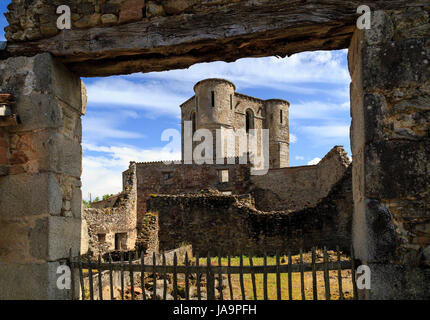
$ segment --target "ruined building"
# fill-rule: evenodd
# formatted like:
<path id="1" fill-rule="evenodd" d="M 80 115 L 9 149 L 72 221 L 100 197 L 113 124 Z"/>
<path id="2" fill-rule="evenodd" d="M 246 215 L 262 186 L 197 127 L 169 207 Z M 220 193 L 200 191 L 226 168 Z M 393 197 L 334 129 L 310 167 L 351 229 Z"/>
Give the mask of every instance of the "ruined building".
<path id="1" fill-rule="evenodd" d="M 0 121 L 0 289 L 0 299 L 65 299 L 73 294 L 68 290 L 58 290 L 56 268 L 71 255 L 77 257 L 81 241 L 81 117 L 85 112 L 85 92 L 79 77 L 106 76 L 187 68 L 196 63 L 219 61 L 231 62 L 241 58 L 290 55 L 307 51 L 348 49 L 348 65 L 351 78 L 351 149 L 352 153 L 353 217 L 352 239 L 357 259 L 371 269 L 372 290 L 360 290 L 360 298 L 377 299 L 430 299 L 430 189 L 429 184 L 430 140 L 429 130 L 430 26 L 430 0 L 380 0 L 367 3 L 371 10 L 371 29 L 357 29 L 357 9 L 364 2 L 339 0 L 325 1 L 250 0 L 186 1 L 72 0 L 44 0 L 32 1 L 12 0 L 8 6 L 6 36 L 7 42 L 0 42 L 0 93 L 10 95 Z M 311 212 L 331 212 L 331 219 L 336 218 L 336 212 L 344 212 L 350 193 L 337 192 L 343 179 L 337 179 L 344 169 L 341 148 L 334 148 L 318 166 L 270 169 L 266 178 L 245 175 L 237 166 L 228 168 L 230 187 L 243 188 L 254 194 L 256 206 L 293 207 L 294 215 L 278 214 L 284 221 L 308 217 Z M 198 185 L 199 175 L 191 177 L 177 166 L 173 169 L 157 164 L 158 170 L 148 180 L 148 184 L 157 184 L 154 193 L 172 190 L 175 183 Z M 251 235 L 249 243 L 255 243 L 267 235 L 275 235 L 277 225 L 264 218 L 277 215 L 264 213 L 266 209 L 260 212 L 249 211 L 255 219 L 247 219 L 241 235 Z M 195 221 L 200 198 L 193 201 L 178 199 L 149 198 L 169 204 L 179 203 L 169 214 L 178 230 Z M 73 18 L 71 30 L 57 29 L 57 6 L 69 4 Z M 137 211 L 144 212 L 142 202 L 145 186 L 137 174 Z M 304 228 L 307 232 L 323 230 L 326 221 L 319 213 L 312 221 L 314 228 Z M 194 230 L 193 234 L 224 231 L 216 223 Z M 222 195 L 225 206 L 245 217 L 242 204 L 227 207 L 229 195 Z M 161 179 L 158 173 L 163 170 L 174 172 L 172 179 Z M 136 164 L 136 171 L 141 174 L 151 164 Z M 159 209 L 158 214 L 161 231 L 166 210 Z M 215 172 L 197 171 L 216 180 L 216 169 Z M 211 215 L 214 202 L 207 201 L 206 211 Z M 235 173 L 246 179 L 237 183 Z M 185 204 L 195 206 L 188 211 Z M 338 234 L 330 230 L 323 234 Z M 338 210 L 328 210 L 335 205 Z"/>
<path id="2" fill-rule="evenodd" d="M 184 150 L 185 152 L 184 138 L 187 133 L 183 122 L 188 121 L 192 124 L 191 134 L 199 129 L 209 129 L 212 133 L 213 137 L 216 137 L 216 130 L 227 129 L 232 129 L 236 131 L 244 130 L 247 134 L 252 129 L 269 129 L 269 162 L 270 168 L 280 168 L 289 166 L 289 102 L 284 100 L 278 99 L 263 100 L 236 92 L 236 87 L 232 82 L 222 79 L 208 79 L 198 82 L 194 87 L 195 95 L 181 105 L 182 143 L 182 160 L 184 160 Z M 241 150 L 236 146 L 235 156 L 242 156 Z M 213 153 L 214 157 L 220 157 L 217 153 L 214 138 L 214 148 Z M 257 150 L 262 149 L 261 140 L 257 140 Z M 223 149 L 221 157 L 225 158 L 229 156 Z M 191 135 L 187 138 L 192 141 Z"/>
<path id="3" fill-rule="evenodd" d="M 200 254 L 222 251 L 234 253 L 247 249 L 259 254 L 266 250 L 272 252 L 287 248 L 309 247 L 313 245 L 340 245 L 348 249 L 351 241 L 352 198 L 350 160 L 342 147 L 335 146 L 317 165 L 289 167 L 289 103 L 283 99 L 263 100 L 235 92 L 235 86 L 232 82 L 221 79 L 207 79 L 199 82 L 194 87 L 195 95 L 181 105 L 182 123 L 182 160 L 169 164 L 162 162 L 139 163 L 131 162 L 130 167 L 124 174 L 124 191 L 118 195 L 94 204 L 94 208 L 85 210 L 84 217 L 88 225 L 90 248 L 95 253 L 117 250 L 132 250 L 136 242 L 138 248 L 148 252 L 173 249 L 183 243 L 190 243 Z M 236 145 L 234 163 L 229 165 L 227 159 L 201 164 L 187 163 L 184 153 L 187 141 L 197 129 L 209 129 L 213 136 L 213 159 L 206 160 L 219 160 L 216 150 L 216 129 L 245 130 L 248 134 L 250 129 L 269 129 L 269 170 L 263 175 L 252 174 L 252 164 L 240 162 L 240 157 L 245 156 Z M 188 120 L 191 125 L 188 133 L 185 125 Z M 260 139 L 257 144 L 260 150 L 263 143 Z M 135 199 L 135 205 L 126 204 Z"/>

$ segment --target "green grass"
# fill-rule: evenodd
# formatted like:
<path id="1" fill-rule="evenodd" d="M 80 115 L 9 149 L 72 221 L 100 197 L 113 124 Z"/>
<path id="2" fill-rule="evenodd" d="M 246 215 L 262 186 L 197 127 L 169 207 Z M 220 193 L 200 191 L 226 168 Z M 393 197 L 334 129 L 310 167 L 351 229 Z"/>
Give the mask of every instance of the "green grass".
<path id="1" fill-rule="evenodd" d="M 342 290 L 345 299 L 352 299 L 352 283 L 350 270 L 342 270 Z M 329 271 L 331 300 L 337 300 L 340 296 L 338 282 L 338 275 L 337 271 Z M 293 300 L 302 300 L 300 273 L 292 273 L 292 294 Z M 268 300 L 277 300 L 276 274 L 268 274 L 267 278 L 268 292 Z M 307 300 L 313 299 L 312 272 L 304 272 L 304 280 L 305 296 Z M 250 274 L 244 274 L 243 279 L 246 299 L 250 300 L 254 299 L 253 292 L 252 279 Z M 240 284 L 240 276 L 234 273 L 231 277 L 233 292 L 233 296 L 234 300 L 242 299 Z M 325 289 L 324 276 L 322 271 L 317 272 L 317 288 L 318 300 L 325 300 Z M 289 297 L 288 286 L 288 274 L 281 274 L 281 299 L 286 301 Z M 255 279 L 257 291 L 257 299 L 260 300 L 264 299 L 263 282 L 263 274 L 255 274 Z M 264 265 L 263 257 L 253 257 L 253 266 Z M 240 266 L 240 257 L 231 257 L 231 266 Z M 227 288 L 223 290 L 224 300 L 230 299 L 230 290 L 226 281 Z M 267 257 L 267 265 L 276 265 L 276 257 Z M 334 252 L 329 252 L 329 261 L 337 261 L 337 257 Z M 304 255 L 304 262 L 308 263 L 312 260 L 309 252 Z M 248 256 L 243 256 L 243 265 L 248 266 L 250 265 Z M 228 259 L 224 256 L 220 262 L 224 266 L 228 266 Z M 317 251 L 317 262 L 322 262 L 322 253 Z M 211 258 L 211 265 L 218 265 L 218 258 Z M 199 261 L 200 265 L 206 265 L 207 259 L 202 257 Z M 292 256 L 293 263 L 298 263 L 299 256 Z M 345 260 L 350 259 L 343 255 L 341 259 Z M 281 261 L 287 261 L 287 257 L 283 257 Z M 287 264 L 282 262 L 280 264 Z"/>

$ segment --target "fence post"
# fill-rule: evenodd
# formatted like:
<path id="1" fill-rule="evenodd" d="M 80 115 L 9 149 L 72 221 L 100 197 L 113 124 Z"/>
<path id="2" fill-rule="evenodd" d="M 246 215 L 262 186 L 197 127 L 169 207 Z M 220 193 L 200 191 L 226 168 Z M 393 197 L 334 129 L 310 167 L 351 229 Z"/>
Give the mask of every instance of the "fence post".
<path id="1" fill-rule="evenodd" d="M 214 275 L 211 268 L 211 259 L 209 254 L 208 252 L 207 259 L 207 300 L 215 300 L 215 286 Z"/>

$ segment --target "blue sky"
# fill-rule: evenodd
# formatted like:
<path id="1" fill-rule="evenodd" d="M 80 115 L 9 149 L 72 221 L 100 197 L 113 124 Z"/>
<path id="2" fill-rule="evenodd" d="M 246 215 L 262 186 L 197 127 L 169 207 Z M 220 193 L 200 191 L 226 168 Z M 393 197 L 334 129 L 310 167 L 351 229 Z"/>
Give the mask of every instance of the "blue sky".
<path id="1" fill-rule="evenodd" d="M 290 101 L 290 131 L 291 135 L 290 156 L 291 167 L 317 162 L 335 145 L 343 145 L 350 156 L 349 130 L 350 122 L 349 86 L 350 78 L 347 66 L 347 50 L 306 52 L 286 58 L 271 57 L 254 59 L 248 58 L 239 60 L 233 63 L 216 62 L 199 64 L 183 70 L 101 78 L 84 78 L 88 93 L 87 113 L 83 118 L 83 197 L 87 198 L 91 191 L 93 197 L 120 191 L 122 182 L 121 172 L 127 168 L 130 161 L 144 161 L 167 160 L 180 158 L 180 145 L 169 154 L 162 148 L 168 143 L 160 140 L 162 132 L 167 129 L 180 129 L 180 112 L 179 105 L 193 95 L 193 86 L 196 82 L 205 78 L 219 77 L 233 81 L 237 87 L 237 91 L 263 99 L 278 98 Z M 8 1 L 1 1 L 0 12 L 5 12 Z M 6 26 L 6 20 L 0 15 L 0 31 Z M 0 32 L 0 40 L 4 40 L 4 33 Z"/>

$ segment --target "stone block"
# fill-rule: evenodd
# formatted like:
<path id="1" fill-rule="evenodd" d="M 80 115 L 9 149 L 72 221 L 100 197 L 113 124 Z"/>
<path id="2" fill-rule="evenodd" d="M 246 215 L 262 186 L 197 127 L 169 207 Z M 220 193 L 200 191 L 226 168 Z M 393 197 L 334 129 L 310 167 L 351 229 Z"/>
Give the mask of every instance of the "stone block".
<path id="1" fill-rule="evenodd" d="M 60 130 L 52 129 L 48 129 L 25 133 L 18 133 L 11 136 L 11 152 L 9 158 L 9 162 L 11 166 L 10 173 L 15 174 L 25 173 L 34 174 L 45 171 L 51 171 L 65 174 L 80 178 L 81 172 L 81 168 L 82 150 L 80 142 L 80 136 L 73 137 L 76 131 L 80 132 L 81 130 L 79 117 L 76 117 L 75 121 L 72 120 L 70 127 L 65 127 Z"/>
<path id="2" fill-rule="evenodd" d="M 390 17 L 388 13 L 379 10 L 372 13 L 371 22 L 371 28 L 368 30 L 364 30 L 365 33 L 365 37 L 367 45 L 372 46 L 381 44 L 389 42 L 393 38 L 394 34 L 394 29 L 393 24 Z"/>
<path id="3" fill-rule="evenodd" d="M 385 264 L 367 264 L 371 271 L 371 289 L 367 292 L 365 297 L 368 299 L 388 300 L 411 299 L 413 300 L 418 299 L 428 300 L 430 298 L 429 277 L 429 269 L 421 268 L 411 268 L 399 265 Z"/>
<path id="4" fill-rule="evenodd" d="M 62 194 L 60 186 L 56 179 L 54 174 L 50 173 L 41 173 L 39 174 L 29 175 L 25 174 L 4 176 L 0 178 L 0 216 L 5 217 L 20 217 L 42 215 L 57 215 L 61 212 L 62 200 Z"/>
<path id="5" fill-rule="evenodd" d="M 33 92 L 29 95 L 19 96 L 16 105 L 16 113 L 20 116 L 21 124 L 12 131 L 28 131 L 43 128 L 60 128 L 63 124 L 61 105 L 60 105 L 58 100 L 52 95 L 37 92 Z"/>
<path id="6" fill-rule="evenodd" d="M 59 274 L 57 274 L 57 268 L 61 265 L 57 262 L 49 262 L 34 264 L 12 264 L 0 262 L 0 286 L 3 290 L 0 290 L 0 299 L 5 300 L 14 300 L 18 299 L 23 300 L 64 300 L 70 298 L 70 290 L 59 290 L 57 286 L 57 281 Z"/>
<path id="7" fill-rule="evenodd" d="M 13 94 L 18 100 L 35 92 L 46 95 L 52 94 L 80 113 L 82 112 L 81 81 L 79 77 L 71 72 L 57 60 L 47 53 L 43 53 L 30 58 L 26 57 L 15 57 L 4 60 L 0 62 L 0 87 L 4 90 Z M 37 103 L 43 104 L 38 107 L 40 110 L 44 110 L 49 115 L 49 109 L 40 109 L 48 106 L 43 105 L 47 102 L 39 98 Z"/>
<path id="8" fill-rule="evenodd" d="M 392 141 L 378 142 L 367 145 L 364 150 L 364 159 L 365 167 L 364 178 L 365 196 L 369 198 L 397 199 L 414 197 L 416 200 L 427 195 L 429 183 L 428 180 L 428 164 L 430 161 L 430 145 L 427 140 L 414 142 L 406 141 Z M 420 212 L 416 211 L 416 216 L 428 216 L 425 211 Z"/>
<path id="9" fill-rule="evenodd" d="M 123 4 L 121 6 L 119 18 L 119 23 L 126 23 L 138 21 L 143 19 L 143 11 L 145 8 L 145 0 L 125 0 Z"/>
<path id="10" fill-rule="evenodd" d="M 430 75 L 430 49 L 427 44 L 425 39 L 405 39 L 383 44 L 376 46 L 364 46 L 362 50 L 363 68 L 363 90 L 370 90 L 378 89 L 382 90 L 390 90 L 394 88 L 409 87 L 417 87 L 426 82 Z"/>
<path id="11" fill-rule="evenodd" d="M 37 220 L 34 228 L 30 233 L 30 252 L 33 257 L 50 261 L 54 261 L 67 258 L 69 254 L 70 249 L 76 253 L 80 250 L 81 242 L 81 220 L 68 217 L 51 216 Z"/>
<path id="12" fill-rule="evenodd" d="M 73 27 L 75 27 L 81 29 L 86 29 L 98 26 L 99 24 L 100 26 L 101 18 L 101 14 L 97 13 L 96 13 L 89 15 L 85 15 L 80 19 L 76 21 L 73 22 Z"/>
<path id="13" fill-rule="evenodd" d="M 395 27 L 396 31 L 395 39 L 420 38 L 428 38 L 430 35 L 430 28 L 428 27 L 429 21 L 429 13 L 422 8 L 418 7 L 410 7 L 402 12 L 392 16 L 393 23 Z"/>
<path id="14" fill-rule="evenodd" d="M 151 18 L 149 17 L 164 16 L 165 14 L 165 12 L 163 6 L 153 1 L 149 1 L 146 5 L 146 17 Z"/>
<path id="15" fill-rule="evenodd" d="M 40 91 L 46 90 L 51 92 L 59 99 L 74 109 L 80 114 L 82 109 L 81 78 L 70 71 L 61 63 L 50 55 L 48 54 L 42 54 L 35 57 L 35 70 L 38 83 L 38 88 L 45 88 Z M 43 74 L 47 72 L 40 69 L 48 68 L 47 78 L 43 78 Z"/>
<path id="16" fill-rule="evenodd" d="M 164 9 L 167 14 L 172 15 L 180 14 L 181 13 L 190 7 L 198 3 L 200 1 L 196 0 L 164 0 L 163 3 Z"/>
<path id="17" fill-rule="evenodd" d="M 118 21 L 118 19 L 116 15 L 112 14 L 105 14 L 101 16 L 101 21 L 103 25 L 107 25 L 107 26 L 116 24 Z"/>
<path id="18" fill-rule="evenodd" d="M 1 217 L 0 222 L 0 260 L 4 263 L 24 263 L 36 260 L 31 257 L 29 253 L 29 239 L 28 235 L 31 231 L 33 227 L 30 221 L 19 217 Z"/>

